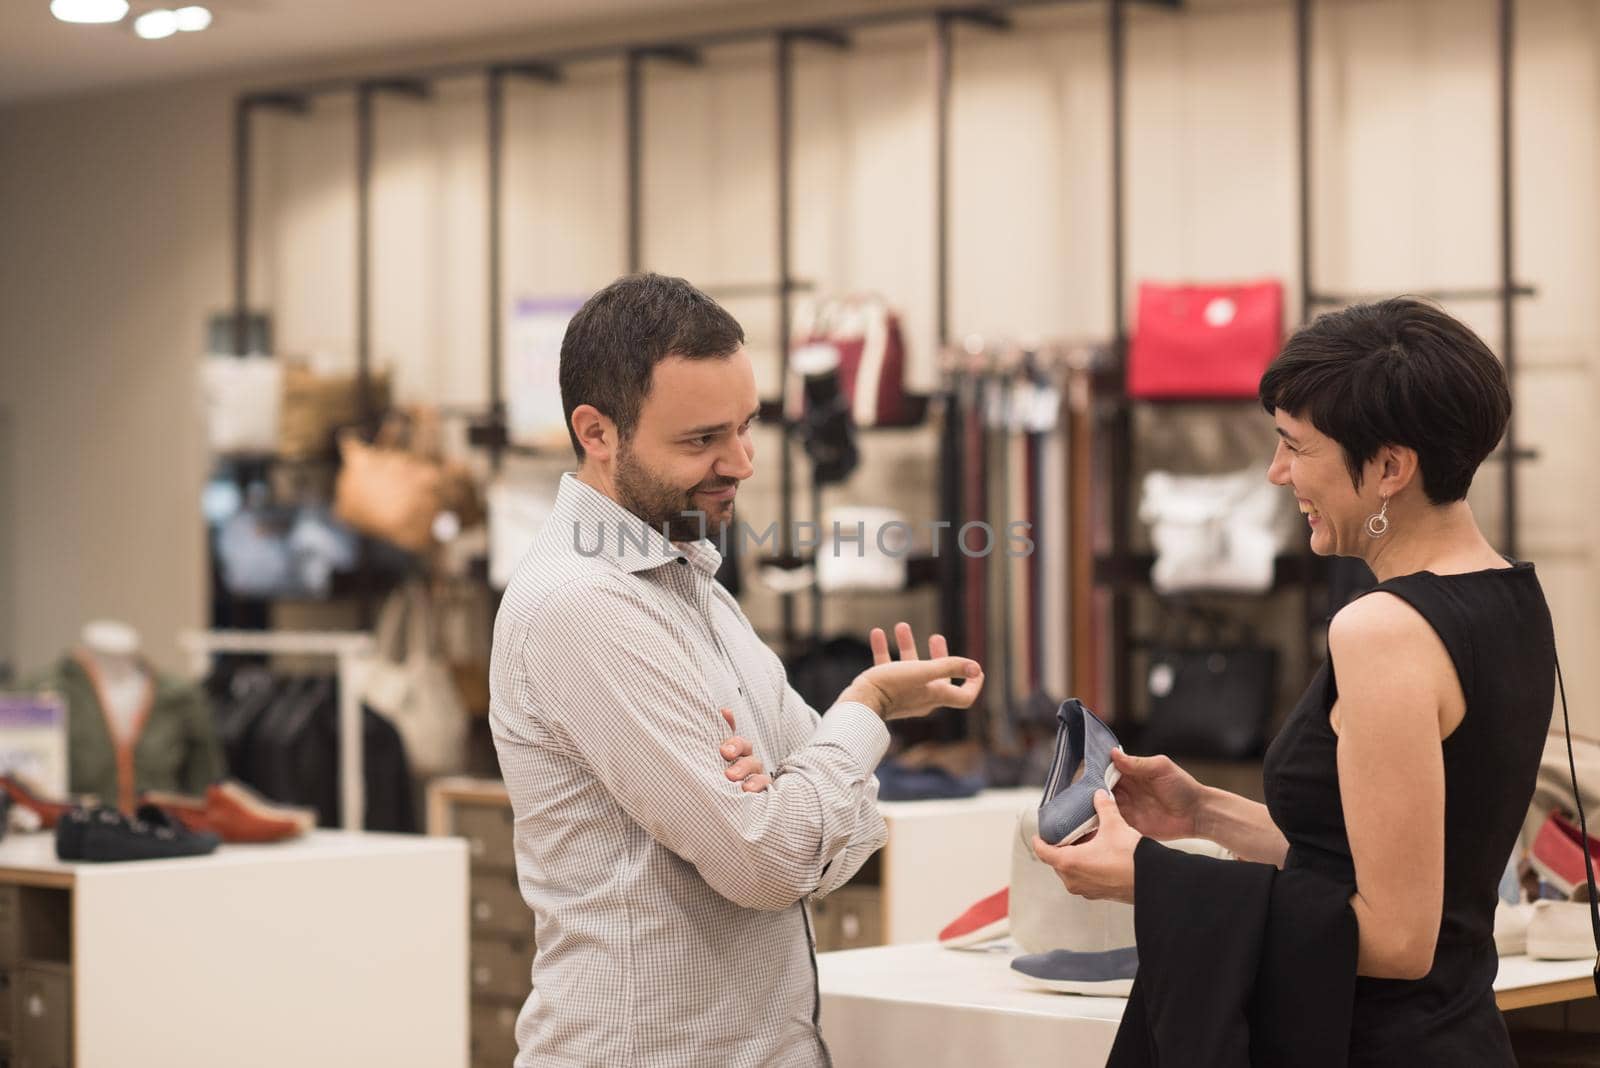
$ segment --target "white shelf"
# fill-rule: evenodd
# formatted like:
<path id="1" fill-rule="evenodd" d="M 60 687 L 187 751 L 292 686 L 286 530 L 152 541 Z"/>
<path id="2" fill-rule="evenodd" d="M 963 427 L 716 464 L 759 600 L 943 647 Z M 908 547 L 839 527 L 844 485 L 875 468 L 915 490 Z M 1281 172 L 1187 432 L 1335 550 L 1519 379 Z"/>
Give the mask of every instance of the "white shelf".
<path id="1" fill-rule="evenodd" d="M 77 1068 L 114 1068 L 125 1065 L 333 1068 L 378 1063 L 390 1068 L 464 1068 L 467 1062 L 467 861 L 465 843 L 455 839 L 326 831 L 275 845 L 225 846 L 205 857 L 99 864 L 58 862 L 51 833 L 12 835 L 0 843 L 0 881 L 58 887 L 72 895 L 72 1015 Z"/>

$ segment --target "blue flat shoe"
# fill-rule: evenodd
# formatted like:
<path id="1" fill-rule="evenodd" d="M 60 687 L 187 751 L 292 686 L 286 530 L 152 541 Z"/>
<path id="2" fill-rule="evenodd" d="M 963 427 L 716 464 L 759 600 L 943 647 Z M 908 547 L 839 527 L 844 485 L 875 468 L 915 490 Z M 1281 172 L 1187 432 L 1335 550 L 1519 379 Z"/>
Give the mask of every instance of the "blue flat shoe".
<path id="1" fill-rule="evenodd" d="M 1119 744 L 1115 734 L 1076 698 L 1062 702 L 1057 714 L 1059 724 L 1055 754 L 1039 811 L 1039 834 L 1046 842 L 1056 845 L 1073 844 L 1096 829 L 1099 821 L 1092 801 L 1098 789 L 1112 790 L 1121 776 L 1112 763 L 1110 753 Z"/>
<path id="2" fill-rule="evenodd" d="M 1130 946 L 1102 952 L 1075 952 L 1067 950 L 1056 950 L 1046 953 L 1021 956 L 1011 962 L 1011 968 L 1024 976 L 1030 985 L 1059 993 L 1124 997 L 1130 994 L 1138 966 L 1137 948 Z"/>

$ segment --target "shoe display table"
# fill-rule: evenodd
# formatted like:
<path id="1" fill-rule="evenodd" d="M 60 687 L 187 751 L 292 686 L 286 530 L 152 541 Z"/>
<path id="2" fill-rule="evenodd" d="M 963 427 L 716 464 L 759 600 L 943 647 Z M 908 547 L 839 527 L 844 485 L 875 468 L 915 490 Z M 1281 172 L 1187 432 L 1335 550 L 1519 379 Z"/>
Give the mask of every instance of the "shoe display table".
<path id="1" fill-rule="evenodd" d="M 12 834 L 0 846 L 0 1061 L 36 1068 L 117 1068 L 131 1064 L 173 1068 L 381 1065 L 460 1068 L 467 1063 L 467 848 L 461 840 L 325 830 L 279 844 L 225 846 L 203 858 L 74 865 L 56 860 L 52 834 Z"/>
<path id="2" fill-rule="evenodd" d="M 978 949 L 950 950 L 934 945 L 889 946 L 818 955 L 823 1030 L 837 1068 L 969 1068 L 973 1065 L 1049 1064 L 1067 1068 L 1098 1068 L 1106 1062 L 1126 1000 L 1057 994 L 1031 989 L 1008 965 L 1018 951 L 1005 942 Z M 1550 962 L 1504 957 L 1495 986 L 1498 1004 L 1506 1009 L 1593 996 L 1592 960 Z"/>

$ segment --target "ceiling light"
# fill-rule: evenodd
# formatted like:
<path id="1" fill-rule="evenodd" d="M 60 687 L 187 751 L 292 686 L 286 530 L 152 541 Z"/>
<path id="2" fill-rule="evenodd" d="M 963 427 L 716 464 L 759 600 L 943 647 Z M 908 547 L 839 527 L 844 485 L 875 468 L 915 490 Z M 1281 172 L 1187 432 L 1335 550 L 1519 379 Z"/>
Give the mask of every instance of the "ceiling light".
<path id="1" fill-rule="evenodd" d="M 212 22 L 212 15 L 209 9 L 203 6 L 194 5 L 178 8 L 175 13 L 177 30 L 184 32 L 196 32 L 208 28 Z"/>
<path id="2" fill-rule="evenodd" d="M 177 15 L 173 11 L 165 9 L 154 9 L 138 16 L 134 23 L 134 31 L 139 37 L 149 40 L 161 39 L 173 35 L 177 30 Z"/>
<path id="3" fill-rule="evenodd" d="M 129 8 L 128 0 L 51 0 L 50 9 L 55 18 L 64 22 L 90 24 L 119 22 L 127 13 Z"/>

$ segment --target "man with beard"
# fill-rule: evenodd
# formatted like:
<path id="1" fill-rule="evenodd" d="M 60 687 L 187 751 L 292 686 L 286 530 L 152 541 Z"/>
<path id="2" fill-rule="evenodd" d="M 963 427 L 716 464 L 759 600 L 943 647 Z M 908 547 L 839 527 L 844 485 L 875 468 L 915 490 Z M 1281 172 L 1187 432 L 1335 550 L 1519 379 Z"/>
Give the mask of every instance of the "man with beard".
<path id="1" fill-rule="evenodd" d="M 821 716 L 787 684 L 781 660 L 762 644 L 735 601 L 713 578 L 721 558 L 710 538 L 731 524 L 738 485 L 755 472 L 751 427 L 758 413 L 757 386 L 740 325 L 718 305 L 682 279 L 640 274 L 620 279 L 590 299 L 569 324 L 561 350 L 559 387 L 579 470 L 563 476 L 553 513 L 510 581 L 496 622 L 491 673 L 491 721 L 501 769 L 514 807 L 518 880 L 537 921 L 533 989 L 518 1020 L 519 1068 L 561 1065 L 659 1066 L 818 1066 L 830 1063 L 818 1026 L 819 1003 L 806 898 L 828 893 L 849 879 L 885 840 L 872 771 L 887 747 L 886 719 L 972 705 L 984 679 L 976 662 L 950 655 L 937 634 L 924 661 L 908 625 L 895 628 L 901 659 L 891 662 L 884 632 L 872 631 L 874 661 Z"/>

